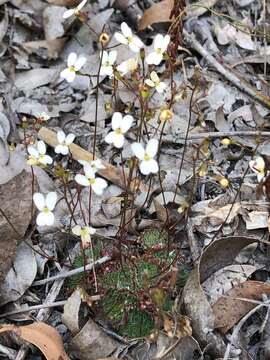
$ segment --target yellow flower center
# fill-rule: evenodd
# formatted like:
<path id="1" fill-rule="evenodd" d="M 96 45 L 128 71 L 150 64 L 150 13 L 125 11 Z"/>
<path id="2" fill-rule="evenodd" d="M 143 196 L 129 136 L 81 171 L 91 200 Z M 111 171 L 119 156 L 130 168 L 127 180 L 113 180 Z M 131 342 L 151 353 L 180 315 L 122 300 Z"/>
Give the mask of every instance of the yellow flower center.
<path id="1" fill-rule="evenodd" d="M 71 66 L 68 68 L 70 72 L 76 72 L 75 67 L 73 66 Z"/>
<path id="2" fill-rule="evenodd" d="M 81 236 L 83 237 L 88 235 L 89 234 L 89 230 L 88 227 L 82 227 L 81 232 Z"/>
<path id="3" fill-rule="evenodd" d="M 40 154 L 39 156 L 39 160 L 44 160 L 45 156 L 44 154 Z"/>
<path id="4" fill-rule="evenodd" d="M 162 51 L 162 49 L 160 48 L 158 48 L 155 50 L 157 54 L 160 54 Z"/>
<path id="5" fill-rule="evenodd" d="M 134 37 L 131 36 L 127 37 L 127 39 L 128 43 L 132 43 L 133 42 L 133 38 Z"/>
<path id="6" fill-rule="evenodd" d="M 92 185 L 95 183 L 95 178 L 90 178 L 89 180 L 89 184 Z"/>
<path id="7" fill-rule="evenodd" d="M 118 135 L 122 134 L 122 132 L 120 128 L 118 128 L 115 130 L 115 134 Z"/>
<path id="8" fill-rule="evenodd" d="M 76 16 L 80 16 L 81 13 L 79 9 L 76 8 L 74 11 L 74 15 Z"/>
<path id="9" fill-rule="evenodd" d="M 49 207 L 44 207 L 43 210 L 44 213 L 47 214 L 51 211 L 47 208 Z"/>
<path id="10" fill-rule="evenodd" d="M 108 61 L 105 62 L 105 67 L 106 67 L 110 66 L 110 62 Z"/>
<path id="11" fill-rule="evenodd" d="M 147 154 L 144 155 L 144 160 L 147 161 L 148 161 L 152 158 Z"/>

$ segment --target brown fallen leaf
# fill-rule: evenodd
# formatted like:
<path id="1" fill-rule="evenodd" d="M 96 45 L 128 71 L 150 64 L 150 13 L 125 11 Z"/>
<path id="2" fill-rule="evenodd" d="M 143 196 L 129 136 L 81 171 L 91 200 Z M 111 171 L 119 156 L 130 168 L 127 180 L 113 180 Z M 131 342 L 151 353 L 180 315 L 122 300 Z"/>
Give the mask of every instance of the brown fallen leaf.
<path id="1" fill-rule="evenodd" d="M 29 342 L 37 347 L 43 353 L 47 360 L 70 360 L 64 349 L 62 339 L 58 332 L 52 327 L 42 322 L 37 322 L 32 324 L 24 326 L 8 325 L 1 325 L 0 329 L 0 333 L 11 331 L 15 332 L 17 336 L 21 337 L 24 340 Z"/>
<path id="2" fill-rule="evenodd" d="M 155 4 L 154 4 L 148 9 L 144 13 L 139 23 L 139 31 L 146 29 L 147 27 L 157 23 L 165 23 L 171 22 L 170 16 L 172 8 L 173 8 L 174 0 L 164 0 L 160 2 Z M 185 18 L 198 17 L 204 14 L 208 9 L 216 4 L 220 0 L 206 0 L 208 1 L 203 0 L 186 7 L 186 14 Z"/>
<path id="3" fill-rule="evenodd" d="M 262 294 L 264 293 L 268 295 L 270 294 L 270 284 L 257 281 L 246 281 L 238 286 L 231 289 L 222 296 L 212 307 L 213 312 L 215 316 L 215 328 L 218 328 L 222 333 L 226 333 L 230 329 L 245 315 L 252 309 L 256 306 L 256 304 L 246 301 L 236 299 L 238 298 L 242 298 L 261 301 L 262 299 Z"/>
<path id="4" fill-rule="evenodd" d="M 54 5 L 63 6 L 74 7 L 78 5 L 81 1 L 82 0 L 47 0 L 47 2 Z"/>
<path id="5" fill-rule="evenodd" d="M 49 59 L 57 59 L 62 51 L 67 39 L 67 37 L 63 37 L 65 38 L 60 38 L 49 40 L 42 40 L 26 42 L 22 44 L 22 46 L 27 52 L 28 53 L 34 53 L 42 57 L 45 57 Z"/>
<path id="6" fill-rule="evenodd" d="M 17 243 L 24 235 L 31 219 L 31 214 L 32 192 L 31 188 L 32 180 L 32 176 L 24 171 L 23 170 L 20 174 L 14 177 L 5 184 L 0 185 L 0 227 L 1 241 L 0 264 L 0 281 L 2 282 L 6 274 L 10 268 L 16 252 Z"/>

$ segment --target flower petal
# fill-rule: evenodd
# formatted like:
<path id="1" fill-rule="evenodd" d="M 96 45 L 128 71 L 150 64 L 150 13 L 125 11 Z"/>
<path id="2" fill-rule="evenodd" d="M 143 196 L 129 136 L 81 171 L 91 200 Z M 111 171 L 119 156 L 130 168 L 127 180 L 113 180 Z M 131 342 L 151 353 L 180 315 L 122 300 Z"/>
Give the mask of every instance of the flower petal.
<path id="1" fill-rule="evenodd" d="M 115 50 L 111 51 L 110 52 L 108 58 L 109 63 L 112 65 L 115 63 L 117 56 L 117 51 Z"/>
<path id="2" fill-rule="evenodd" d="M 122 120 L 123 120 L 122 114 L 119 112 L 115 112 L 112 117 L 112 129 L 115 130 L 119 128 L 120 128 Z"/>
<path id="3" fill-rule="evenodd" d="M 45 204 L 46 202 L 46 205 L 51 212 L 55 207 L 57 200 L 57 193 L 55 192 L 49 192 L 46 197 Z"/>
<path id="4" fill-rule="evenodd" d="M 140 49 L 140 48 L 144 47 L 144 44 L 139 37 L 135 36 L 134 35 L 132 42 L 132 43 Z"/>
<path id="5" fill-rule="evenodd" d="M 158 65 L 159 65 L 163 58 L 163 55 L 161 54 L 157 54 L 156 52 L 152 52 L 146 57 L 146 61 L 150 66 L 151 64 Z"/>
<path id="6" fill-rule="evenodd" d="M 132 51 L 137 53 L 138 52 L 140 51 L 140 46 L 139 46 L 133 41 L 129 43 L 129 47 Z"/>
<path id="7" fill-rule="evenodd" d="M 75 135 L 71 133 L 69 133 L 66 137 L 65 141 L 66 145 L 68 145 L 72 144 L 75 138 Z"/>
<path id="8" fill-rule="evenodd" d="M 75 225 L 72 229 L 72 233 L 78 236 L 81 236 L 81 230 L 82 232 L 81 226 L 77 225 Z"/>
<path id="9" fill-rule="evenodd" d="M 37 149 L 33 146 L 28 146 L 27 150 L 29 154 L 35 158 L 38 158 L 39 157 L 39 153 Z"/>
<path id="10" fill-rule="evenodd" d="M 100 159 L 95 160 L 91 161 L 90 165 L 93 169 L 94 168 L 98 170 L 100 169 L 104 169 L 106 168 L 102 163 Z"/>
<path id="11" fill-rule="evenodd" d="M 87 2 L 87 0 L 83 0 L 83 1 L 80 2 L 82 3 L 78 4 L 77 9 L 80 10 L 84 7 Z"/>
<path id="12" fill-rule="evenodd" d="M 124 116 L 122 121 L 120 125 L 120 128 L 123 133 L 126 133 L 131 127 L 134 120 L 134 119 L 131 115 L 127 115 L 125 116 Z"/>
<path id="13" fill-rule="evenodd" d="M 124 36 L 127 38 L 127 37 L 131 37 L 132 35 L 132 31 L 130 27 L 125 23 L 127 22 L 122 22 L 121 25 L 121 30 Z"/>
<path id="14" fill-rule="evenodd" d="M 155 83 L 158 83 L 159 82 L 159 78 L 156 72 L 154 71 L 153 70 L 150 74 L 150 76 L 151 80 Z"/>
<path id="15" fill-rule="evenodd" d="M 151 172 L 148 165 L 149 161 L 141 161 L 139 165 L 140 170 L 143 175 L 149 175 Z"/>
<path id="16" fill-rule="evenodd" d="M 41 140 L 37 142 L 37 147 L 39 154 L 43 155 L 46 154 L 46 147 L 45 143 Z"/>
<path id="17" fill-rule="evenodd" d="M 148 161 L 147 160 L 148 166 L 150 173 L 157 173 L 159 169 L 157 161 L 153 159 L 152 159 Z"/>
<path id="18" fill-rule="evenodd" d="M 156 89 L 158 93 L 162 93 L 166 88 L 167 87 L 165 83 L 164 82 L 160 82 L 156 87 Z"/>
<path id="19" fill-rule="evenodd" d="M 102 55 L 102 64 L 106 64 L 107 60 L 108 62 L 109 57 L 108 52 L 104 50 L 103 52 L 100 52 L 100 59 Z"/>
<path id="20" fill-rule="evenodd" d="M 74 9 L 70 9 L 66 11 L 63 13 L 63 18 L 66 19 L 74 15 L 75 11 Z"/>
<path id="21" fill-rule="evenodd" d="M 80 70 L 83 67 L 87 60 L 84 56 L 80 56 L 76 61 L 74 65 L 76 71 Z"/>
<path id="22" fill-rule="evenodd" d="M 128 65 L 128 61 L 123 61 L 122 63 L 117 66 L 117 70 L 124 75 L 129 71 Z"/>
<path id="23" fill-rule="evenodd" d="M 38 209 L 38 210 L 42 211 L 45 205 L 45 199 L 43 195 L 43 194 L 37 192 L 33 194 L 33 200 L 35 204 Z"/>
<path id="24" fill-rule="evenodd" d="M 89 227 L 89 231 L 90 235 L 92 235 L 96 233 L 96 229 L 92 227 Z"/>
<path id="25" fill-rule="evenodd" d="M 136 157 L 140 160 L 143 160 L 144 159 L 145 151 L 143 147 L 140 143 L 133 143 L 131 146 L 131 148 Z"/>
<path id="26" fill-rule="evenodd" d="M 150 79 L 146 79 L 145 82 L 149 87 L 155 87 L 155 83 L 151 80 Z"/>
<path id="27" fill-rule="evenodd" d="M 73 52 L 71 52 L 68 57 L 67 62 L 68 67 L 74 66 L 76 62 L 77 58 L 77 54 Z"/>
<path id="28" fill-rule="evenodd" d="M 100 70 L 100 75 L 103 76 L 111 76 L 113 74 L 113 70 L 112 66 L 102 66 Z"/>
<path id="29" fill-rule="evenodd" d="M 62 154 L 62 151 L 64 147 L 63 145 L 57 145 L 54 150 L 56 152 L 54 153 L 61 154 Z"/>
<path id="30" fill-rule="evenodd" d="M 116 32 L 114 36 L 115 36 L 116 40 L 121 43 L 126 45 L 127 43 L 128 45 L 128 41 L 120 32 Z"/>
<path id="31" fill-rule="evenodd" d="M 57 132 L 57 139 L 59 143 L 59 144 L 63 144 L 66 138 L 66 136 L 64 132 L 64 131 L 61 130 Z"/>
<path id="32" fill-rule="evenodd" d="M 48 155 L 44 155 L 43 159 L 39 159 L 40 163 L 44 163 L 42 164 L 46 165 L 48 164 L 49 165 L 53 163 L 53 159 Z"/>
<path id="33" fill-rule="evenodd" d="M 84 166 L 84 171 L 87 178 L 90 179 L 94 179 L 95 177 L 95 172 L 92 166 L 88 163 Z"/>
<path id="34" fill-rule="evenodd" d="M 158 148 L 158 140 L 154 139 L 151 139 L 147 144 L 146 148 L 146 152 L 152 159 L 156 155 Z"/>
<path id="35" fill-rule="evenodd" d="M 100 178 L 96 178 L 95 182 L 91 186 L 94 192 L 98 195 L 102 195 L 103 191 L 107 186 L 107 182 L 104 179 Z"/>
<path id="36" fill-rule="evenodd" d="M 90 185 L 89 182 L 88 178 L 84 175 L 80 174 L 77 174 L 75 177 L 75 181 L 79 184 L 83 186 L 88 186 Z"/>
<path id="37" fill-rule="evenodd" d="M 115 134 L 114 141 L 113 143 L 116 148 L 121 148 L 123 147 L 124 141 L 125 139 L 123 134 Z"/>
<path id="38" fill-rule="evenodd" d="M 115 131 L 112 131 L 108 133 L 105 138 L 105 142 L 109 144 L 110 144 L 114 143 L 115 139 L 116 136 Z"/>
<path id="39" fill-rule="evenodd" d="M 55 218 L 53 213 L 52 212 L 49 212 L 44 214 L 45 215 L 45 219 L 46 223 L 45 225 L 50 226 L 52 226 L 54 222 Z"/>
<path id="40" fill-rule="evenodd" d="M 164 38 L 162 34 L 158 34 L 155 36 L 154 43 L 154 48 L 155 50 L 160 49 L 162 48 L 163 40 Z"/>
<path id="41" fill-rule="evenodd" d="M 36 224 L 39 226 L 45 226 L 47 223 L 46 214 L 44 212 L 40 212 L 37 217 L 36 220 Z"/>
<path id="42" fill-rule="evenodd" d="M 165 37 L 163 39 L 161 48 L 161 52 L 164 53 L 167 49 L 168 46 L 170 42 L 170 37 L 169 35 L 165 35 Z"/>
<path id="43" fill-rule="evenodd" d="M 73 71 L 69 71 L 67 74 L 67 76 L 65 78 L 66 81 L 70 83 L 73 82 L 76 76 L 76 73 Z"/>

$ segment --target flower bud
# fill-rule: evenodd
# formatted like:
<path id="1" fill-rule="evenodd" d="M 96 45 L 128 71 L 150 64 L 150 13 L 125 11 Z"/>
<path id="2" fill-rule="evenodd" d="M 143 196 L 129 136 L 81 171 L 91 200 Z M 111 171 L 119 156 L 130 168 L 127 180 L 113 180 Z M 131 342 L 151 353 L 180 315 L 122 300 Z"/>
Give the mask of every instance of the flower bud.
<path id="1" fill-rule="evenodd" d="M 110 39 L 109 35 L 105 32 L 102 32 L 99 37 L 99 42 L 103 44 L 103 46 L 107 44 L 108 43 Z"/>
<path id="2" fill-rule="evenodd" d="M 231 140 L 228 138 L 224 138 L 220 141 L 222 145 L 227 146 L 231 144 Z"/>
<path id="3" fill-rule="evenodd" d="M 227 178 L 223 177 L 219 180 L 220 185 L 224 188 L 227 188 L 229 186 L 229 182 Z"/>
<path id="4" fill-rule="evenodd" d="M 166 121 L 170 121 L 173 117 L 173 112 L 171 110 L 167 109 L 163 109 L 163 111 L 162 109 L 159 117 L 160 120 L 165 122 Z"/>

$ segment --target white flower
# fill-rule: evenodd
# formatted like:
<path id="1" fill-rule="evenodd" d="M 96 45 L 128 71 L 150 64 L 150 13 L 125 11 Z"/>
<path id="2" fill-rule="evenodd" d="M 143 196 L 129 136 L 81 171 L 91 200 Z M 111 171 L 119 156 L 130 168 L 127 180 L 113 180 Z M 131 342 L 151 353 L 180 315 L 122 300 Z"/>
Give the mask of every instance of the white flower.
<path id="1" fill-rule="evenodd" d="M 86 58 L 82 56 L 77 57 L 77 54 L 73 52 L 69 54 L 67 62 L 68 67 L 61 72 L 60 76 L 66 80 L 68 82 L 73 82 L 75 78 L 76 74 L 76 72 L 80 70 L 84 65 L 86 61 Z"/>
<path id="2" fill-rule="evenodd" d="M 71 133 L 67 135 L 61 130 L 57 132 L 57 139 L 59 144 L 55 147 L 55 153 L 59 154 L 66 155 L 69 153 L 69 145 L 72 144 L 75 138 L 75 135 Z"/>
<path id="3" fill-rule="evenodd" d="M 135 52 L 139 52 L 140 50 L 144 45 L 140 39 L 132 34 L 132 31 L 128 25 L 124 22 L 121 25 L 121 29 L 122 33 L 116 32 L 115 34 L 115 38 L 121 43 L 127 45 L 129 45 L 130 49 Z"/>
<path id="4" fill-rule="evenodd" d="M 73 234 L 74 234 L 81 237 L 81 239 L 83 247 L 84 248 L 88 247 L 91 242 L 91 235 L 95 234 L 97 230 L 92 227 L 86 226 L 75 225 L 72 229 Z"/>
<path id="5" fill-rule="evenodd" d="M 152 52 L 146 57 L 146 61 L 150 66 L 150 64 L 159 65 L 160 63 L 163 59 L 163 54 L 165 53 L 170 42 L 170 36 L 168 35 L 162 36 L 164 35 L 159 34 L 155 36 L 154 43 L 154 52 Z"/>
<path id="6" fill-rule="evenodd" d="M 123 75 L 124 75 L 130 72 L 132 73 L 133 72 L 138 69 L 138 60 L 134 58 L 131 58 L 127 60 L 122 62 L 121 64 L 117 66 L 117 70 Z"/>
<path id="7" fill-rule="evenodd" d="M 84 160 L 78 160 L 79 163 L 84 166 L 87 165 L 89 165 L 92 169 L 94 173 L 99 172 L 97 171 L 107 168 L 102 164 L 101 160 L 97 159 L 98 160 L 93 160 L 90 162 L 88 162 Z"/>
<path id="8" fill-rule="evenodd" d="M 250 168 L 257 174 L 257 178 L 259 182 L 265 177 L 265 164 L 264 159 L 260 156 L 254 159 L 256 160 L 251 160 L 249 163 Z"/>
<path id="9" fill-rule="evenodd" d="M 142 174 L 147 175 L 151 173 L 157 173 L 159 168 L 158 169 L 158 164 L 156 160 L 154 160 L 155 155 L 156 156 L 158 148 L 158 141 L 155 139 L 151 139 L 146 146 L 146 150 L 140 143 L 133 143 L 131 146 L 132 150 L 136 157 L 140 160 L 140 164 L 139 166 L 142 173 Z"/>
<path id="10" fill-rule="evenodd" d="M 100 71 L 100 75 L 103 75 L 112 76 L 113 72 L 113 66 L 116 60 L 117 55 L 117 51 L 114 50 L 109 52 L 105 51 L 102 53 L 102 62 Z"/>
<path id="11" fill-rule="evenodd" d="M 50 117 L 46 112 L 42 112 L 36 116 L 40 121 L 47 121 L 51 118 Z"/>
<path id="12" fill-rule="evenodd" d="M 124 141 L 125 139 L 124 134 L 129 130 L 132 125 L 134 119 L 131 115 L 127 115 L 123 117 L 121 113 L 117 112 L 116 111 L 113 115 L 112 120 L 112 127 L 113 131 L 109 132 L 105 138 L 105 141 L 110 144 L 111 144 L 112 142 L 115 147 L 119 148 L 123 147 Z"/>
<path id="13" fill-rule="evenodd" d="M 107 186 L 107 182 L 103 179 L 98 177 L 96 179 L 95 175 L 96 175 L 92 168 L 88 163 L 84 167 L 84 171 L 85 175 L 79 174 L 78 173 L 75 177 L 75 181 L 79 184 L 83 186 L 91 186 L 92 190 L 98 195 L 102 195 L 103 191 Z"/>
<path id="14" fill-rule="evenodd" d="M 40 193 L 34 193 L 33 198 L 33 200 L 36 206 L 40 212 L 37 217 L 36 222 L 38 226 L 48 225 L 49 226 L 53 225 L 54 221 L 54 216 L 53 212 L 52 212 L 55 207 L 57 199 L 57 195 L 56 192 L 49 192 L 46 196 L 45 198 L 44 195 Z"/>
<path id="15" fill-rule="evenodd" d="M 52 159 L 49 155 L 46 155 L 46 147 L 45 143 L 41 140 L 37 142 L 37 147 L 32 146 L 28 146 L 27 150 L 29 154 L 27 161 L 27 164 L 32 166 L 35 165 L 45 165 L 52 164 L 53 160 Z"/>
<path id="16" fill-rule="evenodd" d="M 156 72 L 154 71 L 153 70 L 150 74 L 150 79 L 146 79 L 145 83 L 149 86 L 155 88 L 158 93 L 162 93 L 165 89 L 166 88 L 166 84 L 163 82 L 161 82 Z"/>
<path id="17" fill-rule="evenodd" d="M 87 2 L 87 0 L 83 0 L 78 6 L 72 9 L 70 9 L 64 12 L 63 17 L 65 19 L 70 17 L 74 15 L 77 16 L 81 15 L 80 14 L 80 10 L 84 7 Z"/>

